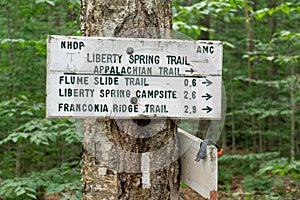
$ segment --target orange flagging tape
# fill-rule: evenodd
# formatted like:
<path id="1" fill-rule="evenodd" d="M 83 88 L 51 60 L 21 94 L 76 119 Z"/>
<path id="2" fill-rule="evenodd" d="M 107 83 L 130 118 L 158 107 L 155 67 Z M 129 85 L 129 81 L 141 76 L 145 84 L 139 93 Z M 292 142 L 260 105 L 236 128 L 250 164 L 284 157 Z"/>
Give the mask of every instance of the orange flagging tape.
<path id="1" fill-rule="evenodd" d="M 221 156 L 223 153 L 223 149 L 219 149 L 221 150 L 218 150 L 218 156 Z"/>

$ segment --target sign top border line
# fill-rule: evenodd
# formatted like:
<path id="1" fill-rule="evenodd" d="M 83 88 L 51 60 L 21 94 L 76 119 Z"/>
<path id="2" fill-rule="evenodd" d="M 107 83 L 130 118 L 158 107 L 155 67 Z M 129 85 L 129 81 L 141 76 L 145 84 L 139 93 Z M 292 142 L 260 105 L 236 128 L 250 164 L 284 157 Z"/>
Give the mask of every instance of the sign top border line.
<path id="1" fill-rule="evenodd" d="M 77 40 L 81 39 L 86 40 L 109 40 L 113 41 L 117 40 L 126 41 L 132 41 L 145 42 L 143 41 L 155 42 L 159 41 L 164 42 L 177 42 L 184 43 L 184 42 L 196 44 L 201 43 L 216 45 L 220 45 L 223 46 L 223 42 L 222 42 L 218 40 L 191 40 L 173 39 L 163 39 L 145 38 L 130 38 L 112 37 L 98 37 L 94 36 L 90 37 L 84 36 L 75 36 L 57 35 L 48 35 L 47 39 L 48 41 L 54 39 L 73 39 Z"/>

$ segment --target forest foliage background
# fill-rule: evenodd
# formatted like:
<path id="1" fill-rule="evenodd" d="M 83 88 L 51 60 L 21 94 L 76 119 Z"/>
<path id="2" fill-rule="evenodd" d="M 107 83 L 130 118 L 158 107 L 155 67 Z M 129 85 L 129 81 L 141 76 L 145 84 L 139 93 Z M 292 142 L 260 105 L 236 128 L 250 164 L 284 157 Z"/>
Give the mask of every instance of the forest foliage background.
<path id="1" fill-rule="evenodd" d="M 218 142 L 225 152 L 219 159 L 219 188 L 222 199 L 300 199 L 300 88 L 300 32 L 300 2 L 296 0 L 208 0 L 201 1 L 189 0 L 173 0 L 173 29 L 186 35 L 195 40 L 202 39 L 220 40 L 224 42 L 223 79 L 227 95 L 227 105 L 225 126 Z M 80 199 L 81 178 L 80 174 L 81 162 L 81 142 L 82 136 L 73 119 L 45 119 L 46 39 L 48 35 L 80 35 L 79 9 L 80 5 L 78 0 L 0 0 L 0 152 L 0 199 L 45 199 L 52 194 L 65 199 Z M 206 130 L 192 124 L 185 124 L 182 128 L 203 138 Z"/>

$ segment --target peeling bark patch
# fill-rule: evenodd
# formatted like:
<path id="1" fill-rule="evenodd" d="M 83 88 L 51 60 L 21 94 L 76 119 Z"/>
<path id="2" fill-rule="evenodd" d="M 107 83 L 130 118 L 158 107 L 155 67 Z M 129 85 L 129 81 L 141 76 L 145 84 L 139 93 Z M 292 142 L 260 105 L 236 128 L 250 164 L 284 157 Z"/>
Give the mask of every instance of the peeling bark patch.
<path id="1" fill-rule="evenodd" d="M 107 171 L 107 169 L 102 167 L 99 167 L 98 171 L 98 175 L 101 176 L 101 175 L 105 175 Z"/>
<path id="2" fill-rule="evenodd" d="M 147 189 L 151 188 L 150 173 L 150 158 L 148 153 L 143 153 L 142 156 L 141 168 L 142 170 L 142 184 L 143 188 Z"/>

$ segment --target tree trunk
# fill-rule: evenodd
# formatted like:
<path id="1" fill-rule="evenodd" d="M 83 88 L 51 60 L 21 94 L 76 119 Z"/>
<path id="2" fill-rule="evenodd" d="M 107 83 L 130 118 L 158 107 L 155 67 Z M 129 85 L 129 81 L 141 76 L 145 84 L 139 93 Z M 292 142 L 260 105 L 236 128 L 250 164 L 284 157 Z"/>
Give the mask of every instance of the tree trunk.
<path id="1" fill-rule="evenodd" d="M 290 70 L 291 70 L 290 88 L 290 113 L 291 111 L 290 117 L 291 121 L 290 126 L 290 160 L 295 160 L 295 110 L 296 106 L 295 104 L 294 97 L 295 83 L 294 85 L 295 77 L 295 72 L 294 65 L 292 65 Z"/>
<path id="2" fill-rule="evenodd" d="M 246 38 L 246 50 L 249 55 L 247 62 L 248 72 L 248 79 L 250 80 L 253 78 L 253 74 L 252 70 L 253 66 L 253 61 L 250 56 L 252 51 L 253 51 L 254 46 L 253 45 L 253 36 L 252 23 L 252 19 L 249 13 L 248 7 L 249 7 L 248 1 L 246 0 L 244 0 L 244 14 L 245 20 Z M 254 131 L 256 126 L 255 123 L 255 116 L 253 115 L 251 115 L 251 130 Z M 257 145 L 256 138 L 258 137 L 254 137 L 253 140 L 253 145 L 254 149 L 257 149 Z M 249 80 L 248 87 L 250 88 L 252 87 L 251 80 L 250 82 Z M 247 147 L 247 151 L 249 151 L 248 146 L 248 139 L 246 139 Z"/>
<path id="3" fill-rule="evenodd" d="M 91 199 L 95 200 L 102 199 L 117 199 L 144 200 L 153 199 L 162 200 L 169 199 L 173 200 L 178 199 L 179 181 L 179 148 L 177 136 L 177 124 L 172 119 L 107 119 L 99 118 L 97 119 L 85 119 L 84 124 L 83 155 L 83 166 L 82 170 L 83 180 L 82 190 L 84 200 Z M 126 37 L 169 38 L 171 26 L 171 0 L 158 1 L 154 0 L 97 0 L 91 1 L 85 0 L 81 0 L 81 9 L 82 33 L 86 36 L 119 37 Z"/>
<path id="4" fill-rule="evenodd" d="M 200 20 L 199 24 L 203 26 L 208 29 L 210 28 L 210 15 L 205 15 L 203 19 Z M 200 40 L 209 40 L 209 31 L 201 31 L 201 32 L 198 38 Z"/>
<path id="5" fill-rule="evenodd" d="M 235 154 L 236 152 L 236 135 L 235 131 L 236 133 L 235 126 L 235 112 L 234 114 L 235 106 L 234 97 L 234 93 L 235 89 L 234 91 L 233 76 L 233 69 L 231 69 L 230 72 L 230 103 L 232 107 L 233 112 L 232 113 L 232 122 L 231 127 L 232 143 L 232 153 Z"/>

